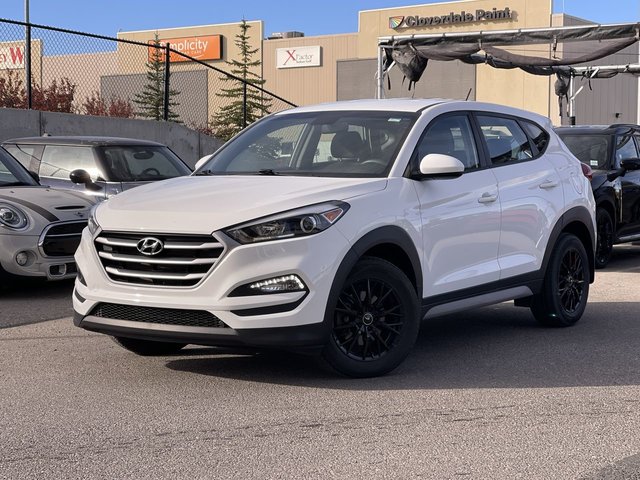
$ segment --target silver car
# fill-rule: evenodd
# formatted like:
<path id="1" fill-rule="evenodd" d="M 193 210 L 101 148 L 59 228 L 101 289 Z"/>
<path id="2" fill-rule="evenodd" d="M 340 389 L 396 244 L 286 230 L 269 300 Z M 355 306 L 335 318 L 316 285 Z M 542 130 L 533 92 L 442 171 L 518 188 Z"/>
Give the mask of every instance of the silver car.
<path id="1" fill-rule="evenodd" d="M 191 174 L 191 170 L 178 156 L 165 145 L 150 141 L 125 138 L 94 136 L 45 136 L 18 138 L 4 141 L 2 146 L 29 170 L 38 173 L 44 184 L 56 188 L 70 189 L 103 200 L 123 191 L 147 183 Z"/>
<path id="2" fill-rule="evenodd" d="M 12 276 L 40 277 L 52 280 L 74 277 L 77 271 L 73 255 L 79 243 L 82 230 L 86 227 L 89 211 L 95 202 L 91 197 L 77 193 L 44 187 L 39 184 L 37 175 L 28 171 L 4 149 L 0 147 L 0 285 L 9 282 Z"/>

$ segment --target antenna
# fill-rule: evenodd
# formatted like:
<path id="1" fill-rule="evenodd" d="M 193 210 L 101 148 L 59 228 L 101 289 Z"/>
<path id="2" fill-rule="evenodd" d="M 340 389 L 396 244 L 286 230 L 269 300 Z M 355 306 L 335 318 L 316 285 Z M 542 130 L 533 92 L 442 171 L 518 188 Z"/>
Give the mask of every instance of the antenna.
<path id="1" fill-rule="evenodd" d="M 465 101 L 469 101 L 468 100 L 472 92 L 472 88 L 470 88 L 465 99 Z"/>

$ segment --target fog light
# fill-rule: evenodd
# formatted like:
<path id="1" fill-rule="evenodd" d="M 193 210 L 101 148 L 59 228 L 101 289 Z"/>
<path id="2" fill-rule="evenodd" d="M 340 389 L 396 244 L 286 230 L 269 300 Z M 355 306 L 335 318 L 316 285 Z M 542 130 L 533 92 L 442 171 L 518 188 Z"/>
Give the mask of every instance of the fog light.
<path id="1" fill-rule="evenodd" d="M 305 290 L 305 285 L 297 275 L 287 275 L 253 283 L 249 285 L 250 289 L 258 291 L 262 293 L 276 293 L 298 291 Z"/>
<path id="2" fill-rule="evenodd" d="M 229 295 L 231 297 L 283 293 L 307 291 L 307 288 L 303 281 L 296 275 L 291 274 L 263 280 L 243 285 L 232 291 Z"/>
<path id="3" fill-rule="evenodd" d="M 15 258 L 16 263 L 20 266 L 26 266 L 29 260 L 29 256 L 28 253 L 23 251 L 18 253 Z"/>

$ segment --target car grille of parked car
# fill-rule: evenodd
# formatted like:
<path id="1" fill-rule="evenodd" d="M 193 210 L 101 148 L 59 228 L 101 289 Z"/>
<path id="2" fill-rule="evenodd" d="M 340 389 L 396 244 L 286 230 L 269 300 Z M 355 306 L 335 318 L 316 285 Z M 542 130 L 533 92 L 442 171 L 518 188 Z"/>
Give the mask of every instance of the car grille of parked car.
<path id="1" fill-rule="evenodd" d="M 170 309 L 162 308 L 136 306 L 107 303 L 100 303 L 92 309 L 90 315 L 103 318 L 169 325 L 197 327 L 220 328 L 229 328 L 227 325 L 214 315 L 207 311 L 195 310 Z"/>
<path id="2" fill-rule="evenodd" d="M 154 286 L 190 287 L 199 283 L 213 267 L 224 251 L 224 246 L 212 236 L 169 235 L 163 234 L 142 234 L 103 232 L 95 240 L 96 249 L 107 275 L 114 281 L 134 284 Z"/>
<path id="3" fill-rule="evenodd" d="M 76 221 L 56 223 L 49 225 L 43 232 L 40 243 L 43 255 L 50 257 L 67 256 L 73 256 L 80 242 L 82 230 L 87 226 L 87 220 L 81 221 Z"/>

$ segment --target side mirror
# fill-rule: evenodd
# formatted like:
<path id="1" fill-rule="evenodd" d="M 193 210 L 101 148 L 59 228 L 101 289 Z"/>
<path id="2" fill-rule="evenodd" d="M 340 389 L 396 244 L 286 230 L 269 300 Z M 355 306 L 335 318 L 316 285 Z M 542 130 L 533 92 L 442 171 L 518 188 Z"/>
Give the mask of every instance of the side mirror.
<path id="1" fill-rule="evenodd" d="M 82 169 L 76 169 L 70 172 L 69 177 L 72 182 L 76 184 L 84 184 L 88 190 L 97 191 L 101 190 L 103 188 L 98 185 L 91 179 L 90 174 L 86 170 Z"/>
<path id="2" fill-rule="evenodd" d="M 432 153 L 423 157 L 420 163 L 420 167 L 419 178 L 456 178 L 464 173 L 465 167 L 461 161 L 454 157 L 449 155 Z"/>
<path id="3" fill-rule="evenodd" d="M 611 182 L 612 181 L 621 176 L 624 176 L 627 171 L 640 170 L 640 158 L 629 158 L 621 161 L 620 168 L 608 173 L 607 176 L 607 180 Z"/>
<path id="4" fill-rule="evenodd" d="M 624 170 L 629 171 L 640 170 L 640 158 L 629 158 L 621 161 L 621 166 Z"/>
<path id="5" fill-rule="evenodd" d="M 210 155 L 206 155 L 199 159 L 196 163 L 194 169 L 194 171 L 198 170 L 201 167 L 212 157 L 211 153 Z"/>
<path id="6" fill-rule="evenodd" d="M 31 177 L 38 183 L 40 183 L 40 179 L 39 174 L 33 171 L 29 170 L 28 172 Z"/>

